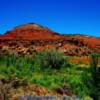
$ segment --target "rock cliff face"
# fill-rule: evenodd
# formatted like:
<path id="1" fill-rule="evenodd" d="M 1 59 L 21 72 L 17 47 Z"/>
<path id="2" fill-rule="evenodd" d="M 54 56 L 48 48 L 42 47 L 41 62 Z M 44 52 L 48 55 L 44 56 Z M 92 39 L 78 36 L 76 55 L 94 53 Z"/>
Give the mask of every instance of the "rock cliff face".
<path id="1" fill-rule="evenodd" d="M 50 30 L 49 29 L 39 25 L 30 23 L 31 24 L 27 24 L 20 26 L 15 27 L 14 29 L 10 31 L 5 33 L 5 34 L 0 36 L 0 52 L 3 53 L 11 53 L 13 52 L 18 54 L 29 55 L 35 52 L 39 52 L 44 50 L 46 49 L 50 49 L 54 48 L 60 51 L 65 53 L 67 55 L 77 55 L 81 56 L 82 55 L 86 55 L 90 54 L 95 51 L 96 52 L 100 53 L 100 38 L 91 37 L 87 36 L 75 35 L 61 35 L 57 33 Z"/>

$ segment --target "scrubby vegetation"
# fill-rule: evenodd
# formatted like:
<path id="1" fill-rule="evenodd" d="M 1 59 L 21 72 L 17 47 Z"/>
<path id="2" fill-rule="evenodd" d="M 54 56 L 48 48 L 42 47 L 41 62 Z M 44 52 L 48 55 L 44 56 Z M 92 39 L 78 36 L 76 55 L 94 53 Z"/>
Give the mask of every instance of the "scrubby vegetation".
<path id="1" fill-rule="evenodd" d="M 92 90 L 91 91 L 91 95 L 95 100 L 99 100 L 100 98 L 100 67 L 98 67 L 99 60 L 98 59 L 100 55 L 96 54 L 92 54 L 91 57 L 91 61 L 92 59 L 91 64 L 91 83 L 93 84 L 90 85 Z"/>
<path id="2" fill-rule="evenodd" d="M 66 58 L 63 53 L 59 52 L 58 52 L 54 49 L 50 49 L 52 50 L 46 50 L 43 52 L 38 53 L 38 55 L 36 55 L 34 63 L 36 63 L 34 65 L 36 70 L 37 69 L 43 70 L 47 69 L 45 70 L 50 69 L 57 69 L 55 70 L 60 69 L 63 67 L 67 67 L 70 66 L 69 63 L 68 63 Z"/>
<path id="3" fill-rule="evenodd" d="M 86 69 L 88 70 L 84 72 L 86 74 L 82 75 L 85 77 L 83 77 L 84 83 L 88 89 L 89 92 L 88 93 L 93 99 L 94 100 L 100 100 L 100 67 L 98 66 L 99 64 L 99 59 L 100 55 L 96 53 L 90 55 L 90 61 L 91 59 L 90 64 L 90 68 Z"/>
<path id="4" fill-rule="evenodd" d="M 40 52 L 33 56 L 20 56 L 15 54 L 5 55 L 0 55 L 0 78 L 9 79 L 13 77 L 18 77 L 16 78 L 27 80 L 28 83 L 31 84 L 35 83 L 39 85 L 43 86 L 51 90 L 56 91 L 63 94 L 64 93 L 68 94 L 68 92 L 71 94 L 73 94 L 81 96 L 82 98 L 89 97 L 94 98 L 94 100 L 99 100 L 100 98 L 100 78 L 98 74 L 100 74 L 100 69 L 97 67 L 98 63 L 98 55 L 92 55 L 90 56 L 91 60 L 91 64 L 89 65 L 85 65 L 85 67 L 82 67 L 82 68 L 77 65 L 81 63 L 69 63 L 69 58 L 71 57 L 65 57 L 64 54 L 55 50 L 45 50 L 47 51 Z"/>

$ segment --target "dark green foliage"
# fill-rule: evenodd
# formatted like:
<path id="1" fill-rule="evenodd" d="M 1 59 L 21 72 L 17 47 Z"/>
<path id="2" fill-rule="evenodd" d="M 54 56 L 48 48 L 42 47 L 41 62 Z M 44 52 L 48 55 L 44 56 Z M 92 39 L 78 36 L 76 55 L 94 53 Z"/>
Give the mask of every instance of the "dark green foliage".
<path id="1" fill-rule="evenodd" d="M 99 57 L 99 54 L 93 53 L 95 54 L 91 54 L 90 57 L 91 62 L 90 63 L 90 68 L 89 68 L 85 71 L 84 72 L 83 79 L 84 83 L 88 89 L 88 95 L 90 95 L 93 99 L 94 100 L 100 100 L 100 67 L 98 67 L 98 63 L 99 59 L 98 61 Z"/>
<path id="2" fill-rule="evenodd" d="M 39 53 L 36 57 L 34 63 L 35 61 L 35 66 L 34 67 L 38 69 L 36 70 L 42 70 L 40 69 L 44 70 L 49 68 L 50 70 L 50 68 L 55 69 L 60 69 L 61 67 L 65 67 L 66 66 L 67 67 L 71 65 L 69 64 L 68 64 L 67 60 L 63 53 L 57 51 L 57 50 L 51 49 L 53 50 L 46 50 L 42 52 Z"/>
<path id="3" fill-rule="evenodd" d="M 91 57 L 91 88 L 94 90 L 91 91 L 91 95 L 94 99 L 95 100 L 100 100 L 100 67 L 96 66 L 98 65 L 98 61 L 100 61 L 98 59 L 100 55 L 96 54 L 92 54 Z"/>

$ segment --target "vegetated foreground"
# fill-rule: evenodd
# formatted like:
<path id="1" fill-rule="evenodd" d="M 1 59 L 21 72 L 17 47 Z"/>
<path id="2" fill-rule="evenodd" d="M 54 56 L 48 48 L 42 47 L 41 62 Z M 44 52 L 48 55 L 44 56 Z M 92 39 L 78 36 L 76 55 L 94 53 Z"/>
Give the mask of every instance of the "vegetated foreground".
<path id="1" fill-rule="evenodd" d="M 62 95 L 69 96 L 79 96 L 85 100 L 99 100 L 100 98 L 100 77 L 99 79 L 100 73 L 100 59 L 98 53 L 100 53 L 100 38 L 90 37 L 86 36 L 76 35 L 75 36 L 71 35 L 65 36 L 66 35 L 61 35 L 39 25 L 30 23 L 32 24 L 28 24 L 17 27 L 11 31 L 10 31 L 5 34 L 0 36 L 0 96 L 0 100 L 18 100 L 19 96 L 27 96 L 25 95 L 32 96 L 64 96 Z"/>
<path id="2" fill-rule="evenodd" d="M 5 98 L 7 100 L 19 100 L 18 98 L 21 96 L 71 96 L 69 97 L 76 96 L 80 96 L 80 97 L 85 99 L 86 100 L 92 100 L 93 97 L 98 97 L 98 99 L 100 95 L 99 92 L 99 84 L 97 87 L 97 85 L 100 81 L 100 79 L 99 79 L 96 79 L 98 83 L 94 82 L 95 76 L 94 79 L 92 75 L 98 75 L 98 78 L 99 78 L 100 72 L 100 62 L 97 62 L 99 60 L 98 59 L 94 57 L 98 57 L 96 53 L 95 55 L 97 56 L 90 57 L 91 61 L 91 64 L 86 64 L 82 62 L 76 62 L 70 63 L 69 59 L 73 59 L 72 57 L 68 56 L 64 56 L 64 54 L 53 49 L 54 50 L 47 50 L 37 54 L 30 56 L 20 56 L 15 54 L 5 55 L 0 54 L 0 94 L 1 98 Z M 95 63 L 98 71 L 93 70 L 92 72 L 92 69 Z M 94 87 L 97 92 L 94 92 Z M 96 65 L 96 63 L 97 63 L 99 64 L 97 65 Z M 95 86 L 96 83 L 96 88 Z"/>

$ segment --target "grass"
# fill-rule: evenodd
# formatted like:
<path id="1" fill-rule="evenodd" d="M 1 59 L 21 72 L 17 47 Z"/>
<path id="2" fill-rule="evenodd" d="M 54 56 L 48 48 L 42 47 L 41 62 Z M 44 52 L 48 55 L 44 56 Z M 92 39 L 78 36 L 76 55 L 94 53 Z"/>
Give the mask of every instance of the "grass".
<path id="1" fill-rule="evenodd" d="M 86 77 L 86 73 L 89 73 L 89 65 L 83 65 L 86 67 L 78 67 L 82 64 L 80 63 L 69 63 L 68 59 L 70 59 L 70 57 L 66 57 L 61 53 L 54 50 L 52 51 L 47 51 L 40 53 L 39 53 L 33 57 L 21 56 L 13 54 L 11 55 L 0 55 L 0 77 L 7 78 L 16 77 L 28 80 L 29 83 L 31 84 L 35 83 L 39 85 L 43 86 L 49 89 L 54 91 L 55 90 L 64 86 L 69 87 L 71 90 L 73 94 L 79 95 L 83 98 L 84 97 L 89 96 L 89 90 L 84 82 L 84 77 Z M 90 77 L 87 77 L 87 81 L 89 78 Z M 85 79 L 86 81 L 86 78 Z"/>

